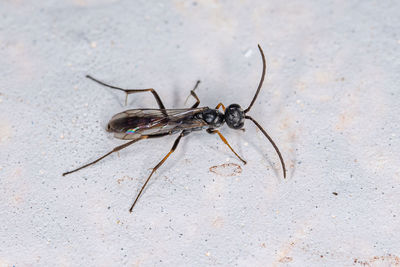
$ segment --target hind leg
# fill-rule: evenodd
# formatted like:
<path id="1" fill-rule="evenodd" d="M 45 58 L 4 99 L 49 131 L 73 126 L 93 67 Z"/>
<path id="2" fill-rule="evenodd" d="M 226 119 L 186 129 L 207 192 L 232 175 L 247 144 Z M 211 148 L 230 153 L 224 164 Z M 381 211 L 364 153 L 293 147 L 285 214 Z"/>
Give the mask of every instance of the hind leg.
<path id="1" fill-rule="evenodd" d="M 130 94 L 144 92 L 151 92 L 156 100 L 158 105 L 160 109 L 165 109 L 165 107 L 162 102 L 159 96 L 156 91 L 152 88 L 144 89 L 125 89 L 107 84 L 94 78 L 89 75 L 86 75 L 86 77 L 104 86 L 114 89 L 122 91 L 126 93 L 125 104 L 126 105 L 127 105 L 128 95 Z"/>

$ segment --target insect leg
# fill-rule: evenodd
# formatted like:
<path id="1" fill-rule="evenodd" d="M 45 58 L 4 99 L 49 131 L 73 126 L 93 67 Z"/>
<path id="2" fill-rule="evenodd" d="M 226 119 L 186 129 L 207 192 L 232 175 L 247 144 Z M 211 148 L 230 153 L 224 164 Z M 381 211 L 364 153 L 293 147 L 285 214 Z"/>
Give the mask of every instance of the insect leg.
<path id="1" fill-rule="evenodd" d="M 180 140 L 183 136 L 187 134 L 183 131 L 178 137 L 175 141 L 171 149 L 167 155 L 152 169 L 152 171 L 145 182 L 138 194 L 136 198 L 129 211 L 132 212 L 133 209 L 136 203 L 141 195 L 143 191 L 153 174 L 166 160 L 175 150 L 178 145 Z"/>
<path id="2" fill-rule="evenodd" d="M 187 101 L 191 94 L 196 100 L 196 103 L 190 108 L 194 108 L 198 107 L 199 103 L 200 105 L 200 101 L 196 93 L 195 92 L 195 91 L 200 83 L 200 80 L 198 80 L 195 85 L 193 89 L 191 90 L 190 95 L 186 98 L 185 103 L 185 105 Z"/>
<path id="3" fill-rule="evenodd" d="M 102 156 L 95 160 L 74 170 L 67 172 L 63 173 L 62 175 L 64 176 L 80 170 L 94 164 L 103 159 L 111 154 L 129 146 L 130 145 L 140 140 L 148 138 L 150 136 L 141 136 L 140 138 L 133 140 L 122 145 L 116 147 L 111 151 Z"/>
<path id="4" fill-rule="evenodd" d="M 222 108 L 225 113 L 225 105 L 224 107 L 223 103 L 219 103 L 216 107 L 215 109 L 219 109 L 221 106 Z"/>
<path id="5" fill-rule="evenodd" d="M 127 105 L 128 95 L 134 93 L 147 92 L 151 92 L 155 98 L 160 109 L 165 109 L 165 107 L 162 102 L 159 96 L 156 91 L 152 88 L 144 89 L 125 89 L 113 86 L 105 83 L 94 78 L 89 75 L 86 75 L 86 77 L 104 86 L 114 89 L 126 92 L 125 105 Z"/>
<path id="6" fill-rule="evenodd" d="M 239 156 L 229 144 L 225 138 L 219 131 L 220 130 L 211 129 L 207 129 L 207 132 L 211 134 L 213 134 L 217 133 L 221 139 L 231 150 L 245 165 L 247 162 Z"/>

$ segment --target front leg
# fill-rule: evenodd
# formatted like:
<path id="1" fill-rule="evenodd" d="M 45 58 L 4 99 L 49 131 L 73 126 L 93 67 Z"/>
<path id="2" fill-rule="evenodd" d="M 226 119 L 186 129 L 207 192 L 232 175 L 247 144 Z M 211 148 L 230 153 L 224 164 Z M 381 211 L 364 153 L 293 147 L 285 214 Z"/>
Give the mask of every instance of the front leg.
<path id="1" fill-rule="evenodd" d="M 213 134 L 217 133 L 221 139 L 231 150 L 244 164 L 247 164 L 247 162 L 239 156 L 229 144 L 226 139 L 219 131 L 220 130 L 212 129 L 207 129 L 207 132 L 211 134 Z"/>
<path id="2" fill-rule="evenodd" d="M 224 107 L 223 103 L 220 102 L 216 107 L 215 109 L 220 109 L 218 108 L 222 107 L 224 113 L 225 111 L 225 105 Z"/>

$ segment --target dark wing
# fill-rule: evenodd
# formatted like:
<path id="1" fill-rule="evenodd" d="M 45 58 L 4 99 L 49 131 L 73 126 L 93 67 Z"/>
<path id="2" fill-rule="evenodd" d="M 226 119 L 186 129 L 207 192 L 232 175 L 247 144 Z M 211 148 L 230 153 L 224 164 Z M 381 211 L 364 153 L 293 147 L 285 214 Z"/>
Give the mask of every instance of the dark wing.
<path id="1" fill-rule="evenodd" d="M 205 121 L 196 117 L 195 115 L 200 113 L 207 109 L 207 106 L 202 108 L 190 109 L 168 109 L 164 110 L 156 109 L 133 109 L 124 111 L 113 116 L 108 125 L 108 130 L 115 133 L 114 135 L 116 138 L 128 140 L 136 139 L 144 135 L 155 135 L 169 133 L 174 133 L 186 129 L 201 128 L 208 125 Z"/>

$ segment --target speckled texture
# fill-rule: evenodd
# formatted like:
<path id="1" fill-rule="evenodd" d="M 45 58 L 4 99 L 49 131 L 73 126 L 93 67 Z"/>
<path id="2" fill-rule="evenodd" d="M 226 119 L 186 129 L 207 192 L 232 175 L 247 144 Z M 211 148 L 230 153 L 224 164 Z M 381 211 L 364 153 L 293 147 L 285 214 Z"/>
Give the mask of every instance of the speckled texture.
<path id="1" fill-rule="evenodd" d="M 237 266 L 400 266 L 400 144 L 399 140 L 400 82 L 400 3 L 393 1 L 116 1 L 109 0 L 32 1 L 9 0 L 0 2 L 0 254 L 0 266 L 204 266 L 208 265 Z M 221 131 L 248 163 L 244 167 L 215 135 L 196 133 L 183 138 L 176 152 L 154 176 L 132 215 L 127 211 L 150 170 L 172 146 L 174 137 L 141 141 L 96 165 L 66 177 L 60 174 L 90 161 L 124 142 L 112 138 L 104 129 L 112 115 L 124 109 L 124 96 L 84 78 L 87 73 L 117 86 L 135 88 L 155 87 L 168 108 L 184 107 L 184 101 L 197 79 L 203 80 L 197 91 L 203 105 L 214 106 L 219 102 L 249 104 L 257 86 L 262 66 L 257 47 L 258 42 L 263 48 L 267 59 L 268 69 L 266 82 L 250 114 L 266 128 L 280 148 L 288 167 L 288 178 L 283 180 L 278 157 L 263 135 L 247 121 L 245 133 L 224 127 Z M 129 107 L 157 107 L 150 94 L 130 96 Z"/>

